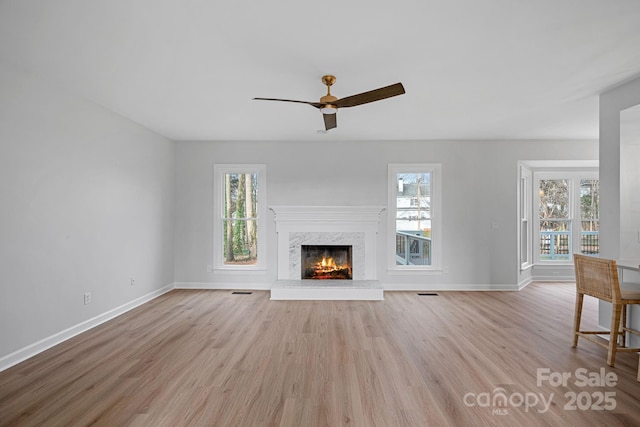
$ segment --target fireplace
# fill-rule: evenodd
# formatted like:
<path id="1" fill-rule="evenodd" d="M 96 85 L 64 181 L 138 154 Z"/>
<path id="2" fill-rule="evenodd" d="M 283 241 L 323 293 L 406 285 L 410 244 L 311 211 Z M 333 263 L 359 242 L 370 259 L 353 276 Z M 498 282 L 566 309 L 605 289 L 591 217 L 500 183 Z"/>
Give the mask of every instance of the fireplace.
<path id="1" fill-rule="evenodd" d="M 378 227 L 384 207 L 372 206 L 272 206 L 277 234 L 277 280 L 271 288 L 271 300 L 384 300 L 383 287 L 377 279 L 376 247 Z M 304 273 L 311 269 L 315 274 L 311 279 Z M 332 262 L 326 258 L 333 258 Z"/>
<path id="2" fill-rule="evenodd" d="M 352 246 L 348 245 L 301 245 L 301 279 L 324 280 L 352 280 Z"/>
<path id="3" fill-rule="evenodd" d="M 272 206 L 277 232 L 277 280 L 285 280 L 302 281 L 302 246 L 316 245 L 321 246 L 351 246 L 351 279 L 347 283 L 356 287 L 356 282 L 377 280 L 376 246 L 378 226 L 383 207 L 365 206 Z M 322 285 L 322 281 L 304 280 L 306 285 Z M 339 280 L 334 280 L 330 285 L 337 287 Z"/>

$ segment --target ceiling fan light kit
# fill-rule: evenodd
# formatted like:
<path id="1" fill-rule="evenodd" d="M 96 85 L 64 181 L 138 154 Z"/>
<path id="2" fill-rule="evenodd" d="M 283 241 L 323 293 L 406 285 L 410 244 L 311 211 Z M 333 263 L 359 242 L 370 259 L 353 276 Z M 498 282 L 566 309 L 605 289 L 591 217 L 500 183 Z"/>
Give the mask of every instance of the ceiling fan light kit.
<path id="1" fill-rule="evenodd" d="M 326 75 L 322 77 L 322 81 L 327 87 L 327 94 L 320 98 L 320 102 L 313 102 L 271 98 L 252 98 L 255 100 L 260 100 L 290 102 L 301 103 L 307 104 L 319 109 L 323 116 L 326 131 L 337 127 L 337 121 L 336 114 L 338 109 L 356 106 L 404 94 L 405 92 L 403 85 L 399 83 L 362 93 L 339 99 L 330 93 L 330 89 L 337 79 L 332 75 Z"/>
<path id="2" fill-rule="evenodd" d="M 324 114 L 336 114 L 337 112 L 337 108 L 335 105 L 329 104 L 327 104 L 320 108 L 320 111 Z"/>

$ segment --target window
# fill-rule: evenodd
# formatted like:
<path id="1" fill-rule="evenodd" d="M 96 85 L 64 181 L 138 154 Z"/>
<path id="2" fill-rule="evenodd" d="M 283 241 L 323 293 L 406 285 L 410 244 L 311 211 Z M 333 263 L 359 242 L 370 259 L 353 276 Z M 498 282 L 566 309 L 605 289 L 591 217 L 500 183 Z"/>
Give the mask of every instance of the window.
<path id="1" fill-rule="evenodd" d="M 519 202 L 518 211 L 520 226 L 518 237 L 519 239 L 518 245 L 520 265 L 520 269 L 523 270 L 530 268 L 533 264 L 533 259 L 531 247 L 532 236 L 531 217 L 532 188 L 531 179 L 532 175 L 530 169 L 524 166 L 520 166 L 520 177 L 518 192 L 518 198 Z"/>
<path id="2" fill-rule="evenodd" d="M 389 219 L 389 258 L 388 265 L 390 270 L 431 270 L 439 268 L 440 251 L 439 247 L 440 191 L 440 164 L 390 164 L 388 169 Z"/>
<path id="3" fill-rule="evenodd" d="M 214 235 L 214 268 L 232 270 L 265 269 L 265 233 L 263 221 L 266 216 L 265 193 L 266 167 L 262 165 L 214 165 L 214 204 L 215 212 Z"/>
<path id="4" fill-rule="evenodd" d="M 597 255 L 599 251 L 599 181 L 596 173 L 582 172 L 554 172 L 546 171 L 534 173 L 537 192 L 536 196 L 537 220 L 535 233 L 536 237 L 536 262 L 546 263 L 551 262 L 571 262 L 573 253 Z"/>

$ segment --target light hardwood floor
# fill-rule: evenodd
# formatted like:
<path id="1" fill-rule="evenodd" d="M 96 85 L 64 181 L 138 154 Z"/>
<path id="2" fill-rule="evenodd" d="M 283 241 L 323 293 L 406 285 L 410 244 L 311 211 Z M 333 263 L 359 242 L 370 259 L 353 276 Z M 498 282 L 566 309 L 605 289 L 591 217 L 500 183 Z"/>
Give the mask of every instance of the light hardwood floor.
<path id="1" fill-rule="evenodd" d="M 606 367 L 606 350 L 582 340 L 577 349 L 571 348 L 574 295 L 573 283 L 533 283 L 520 292 L 439 292 L 437 296 L 418 296 L 416 292 L 385 292 L 385 301 L 269 301 L 269 292 L 257 291 L 250 295 L 235 295 L 228 291 L 176 290 L 0 373 L 0 425 L 5 426 L 341 426 L 419 426 L 546 425 L 553 426 L 640 425 L 640 383 L 636 381 L 638 355 L 619 353 L 615 368 Z M 615 386 L 580 386 L 575 370 L 582 368 L 593 377 L 602 369 L 617 378 Z M 547 369 L 551 377 L 563 372 L 571 373 L 566 385 L 538 384 L 537 369 Z M 586 301 L 584 324 L 595 325 L 595 301 Z M 492 399 L 501 393 L 508 398 L 505 406 L 492 405 Z M 571 407 L 572 394 L 579 398 Z"/>

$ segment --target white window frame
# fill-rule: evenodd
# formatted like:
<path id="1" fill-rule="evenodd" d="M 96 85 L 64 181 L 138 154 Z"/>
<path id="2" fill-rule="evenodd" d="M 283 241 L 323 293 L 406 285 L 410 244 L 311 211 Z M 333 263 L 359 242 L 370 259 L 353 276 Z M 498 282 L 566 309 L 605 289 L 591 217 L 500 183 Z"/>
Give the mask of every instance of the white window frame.
<path id="1" fill-rule="evenodd" d="M 533 183 L 532 182 L 532 170 L 526 166 L 520 165 L 519 169 L 518 206 L 518 231 L 517 235 L 518 239 L 518 258 L 521 271 L 527 270 L 533 268 L 533 246 L 531 218 L 533 213 L 532 206 L 533 201 L 532 196 Z"/>
<path id="2" fill-rule="evenodd" d="M 533 194 L 533 201 L 531 209 L 531 217 L 535 219 L 532 221 L 534 262 L 540 265 L 572 264 L 573 262 L 571 255 L 568 260 L 544 260 L 540 258 L 540 224 L 538 212 L 540 200 L 540 195 L 538 190 L 540 187 L 540 180 L 557 180 L 564 179 L 569 181 L 569 215 L 571 243 L 571 254 L 576 253 L 575 249 L 580 247 L 581 232 L 580 197 L 580 180 L 585 179 L 599 179 L 599 175 L 598 171 L 590 170 L 579 170 L 559 169 L 557 170 L 542 170 L 533 172 L 534 189 Z"/>
<path id="3" fill-rule="evenodd" d="M 402 274 L 407 273 L 442 272 L 442 249 L 441 244 L 442 222 L 441 218 L 442 200 L 441 182 L 442 170 L 441 164 L 431 163 L 411 163 L 403 164 L 388 164 L 388 203 L 387 268 L 388 272 Z M 431 265 L 396 265 L 396 214 L 397 210 L 396 197 L 397 182 L 396 178 L 398 173 L 424 173 L 428 171 L 431 175 L 431 194 L 430 203 L 431 225 Z"/>
<path id="4" fill-rule="evenodd" d="M 267 211 L 266 204 L 266 164 L 214 164 L 214 201 L 213 236 L 213 269 L 228 272 L 238 271 L 242 272 L 262 270 L 266 270 L 267 261 L 266 244 Z M 257 174 L 257 209 L 255 213 L 256 217 L 257 233 L 257 263 L 250 265 L 224 265 L 223 247 L 224 243 L 223 223 L 224 217 L 224 176 L 229 173 L 248 174 Z"/>

